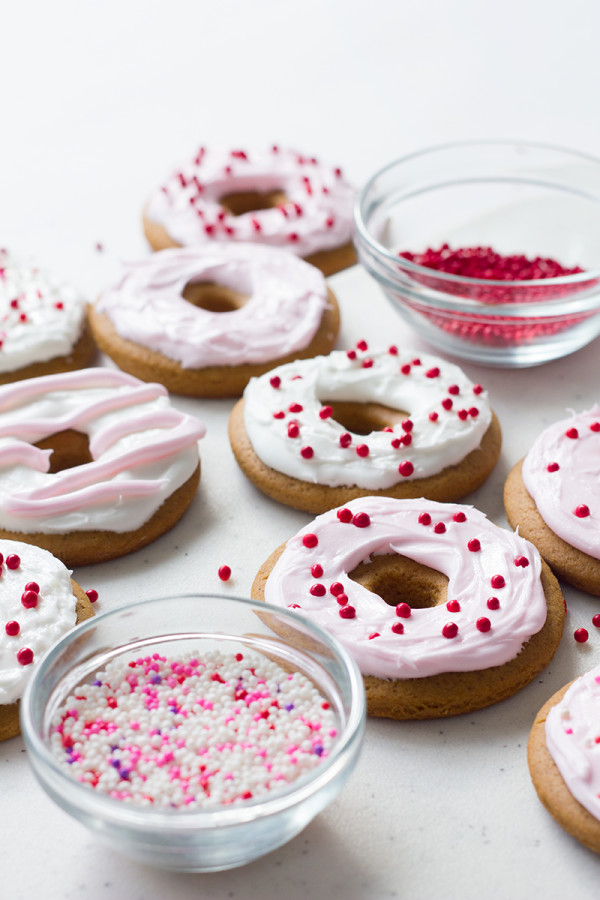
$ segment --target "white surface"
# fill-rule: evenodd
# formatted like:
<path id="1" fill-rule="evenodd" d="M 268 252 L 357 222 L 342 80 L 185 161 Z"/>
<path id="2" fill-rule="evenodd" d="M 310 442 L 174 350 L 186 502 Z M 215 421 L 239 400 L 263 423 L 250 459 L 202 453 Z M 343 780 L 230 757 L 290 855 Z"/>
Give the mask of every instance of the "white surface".
<path id="1" fill-rule="evenodd" d="M 486 3 L 476 0 L 413 2 L 330 0 L 230 2 L 52 2 L 37 1 L 4 9 L 1 53 L 0 242 L 71 279 L 92 298 L 114 273 L 117 261 L 146 254 L 138 217 L 147 194 L 177 161 L 201 143 L 238 147 L 287 143 L 341 165 L 357 185 L 384 162 L 430 144 L 468 137 L 520 137 L 563 144 L 600 154 L 600 121 L 597 115 L 599 6 L 592 0 Z M 533 717 L 547 697 L 573 676 L 600 662 L 600 633 L 590 625 L 600 601 L 567 588 L 569 611 L 565 635 L 554 662 L 535 682 L 510 701 L 469 716 L 422 723 L 369 722 L 360 766 L 338 800 L 289 845 L 247 868 L 209 876 L 175 876 L 139 866 L 101 847 L 83 828 L 53 806 L 34 782 L 19 738 L 0 747 L 2 897 L 106 900 L 332 898 L 347 900 L 457 898 L 561 898 L 569 888 L 582 898 L 597 897 L 600 859 L 567 836 L 542 808 L 529 780 L 524 748 Z M 310 519 L 263 498 L 239 473 L 227 445 L 226 424 L 231 402 L 175 401 L 179 407 L 202 417 L 209 429 L 201 445 L 204 475 L 197 498 L 181 524 L 147 549 L 117 562 L 76 570 L 79 582 L 100 592 L 99 610 L 168 591 L 218 590 L 247 595 L 256 570 L 270 551 Z M 498 523 L 504 523 L 501 495 L 504 476 L 542 428 L 571 408 L 584 409 L 598 399 L 599 341 L 572 357 L 534 370 L 508 372 L 465 366 L 469 376 L 487 385 L 506 436 L 502 457 L 489 483 L 470 499 Z M 421 344 L 396 317 L 367 275 L 355 268 L 330 280 L 343 309 L 340 349 L 363 336 L 372 341 Z M 578 625 L 590 628 L 590 642 L 579 646 L 571 636 Z M 234 578 L 223 587 L 216 574 L 220 564 L 231 565 Z"/>

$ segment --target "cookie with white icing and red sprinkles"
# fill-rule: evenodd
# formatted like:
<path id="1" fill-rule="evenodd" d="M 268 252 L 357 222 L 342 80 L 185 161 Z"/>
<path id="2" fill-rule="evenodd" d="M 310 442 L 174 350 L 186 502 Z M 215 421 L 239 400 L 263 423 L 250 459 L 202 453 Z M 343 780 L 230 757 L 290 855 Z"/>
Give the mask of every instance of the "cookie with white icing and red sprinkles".
<path id="1" fill-rule="evenodd" d="M 262 492 L 284 504 L 316 514 L 361 496 L 424 497 L 444 502 L 458 500 L 482 485 L 496 464 L 501 448 L 501 429 L 482 386 L 472 383 L 458 366 L 438 358 L 391 346 L 387 350 L 373 349 L 362 339 L 350 351 L 335 351 L 326 356 L 291 362 L 251 381 L 230 416 L 229 432 L 233 452 L 243 472 Z"/>
<path id="2" fill-rule="evenodd" d="M 474 508 L 419 499 L 402 500 L 380 497 L 364 497 L 322 514 L 272 554 L 257 573 L 251 596 L 276 606 L 294 609 L 337 637 L 353 655 L 364 677 L 369 714 L 400 719 L 422 719 L 467 713 L 507 698 L 530 682 L 551 661 L 562 635 L 565 614 L 564 601 L 557 581 L 532 544 L 521 537 L 488 521 L 485 515 Z"/>
<path id="3" fill-rule="evenodd" d="M 355 264 L 356 256 L 353 244 L 353 212 L 354 192 L 339 167 L 322 164 L 313 156 L 306 156 L 274 145 L 269 151 L 234 150 L 222 152 L 201 148 L 192 158 L 181 164 L 151 197 L 145 209 L 143 221 L 146 237 L 154 250 L 228 242 L 260 243 L 274 248 L 285 248 L 320 269 L 327 276 Z"/>
<path id="4" fill-rule="evenodd" d="M 28 378 L 78 369 L 90 364 L 96 350 L 87 322 L 85 301 L 74 289 L 32 266 L 20 263 L 5 250 L 0 249 L 0 385 Z"/>
<path id="5" fill-rule="evenodd" d="M 577 414 L 553 424 L 541 433 L 526 456 L 509 472 L 504 491 L 504 503 L 509 524 L 534 544 L 559 578 L 586 592 L 600 596 L 600 405 L 595 405 L 591 410 Z"/>
<path id="6" fill-rule="evenodd" d="M 600 853 L 600 665 L 564 687 L 552 696 L 538 713 L 530 733 L 528 744 L 528 760 L 531 777 L 540 800 L 556 821 L 568 832 L 591 850 Z"/>
<path id="7" fill-rule="evenodd" d="M 253 800 L 284 788 L 325 761 L 337 740 L 339 722 L 337 713 L 308 677 L 301 673 L 285 671 L 278 663 L 252 651 L 234 652 L 201 649 L 183 656 L 116 657 L 89 682 L 78 685 L 76 694 L 68 697 L 56 712 L 51 723 L 51 751 L 67 775 L 112 798 L 138 806 L 187 810 L 211 808 Z"/>
<path id="8" fill-rule="evenodd" d="M 0 741 L 19 735 L 19 702 L 36 662 L 48 648 L 78 623 L 93 615 L 92 603 L 97 597 L 96 591 L 85 592 L 71 577 L 70 571 L 48 551 L 25 543 L 0 540 Z"/>

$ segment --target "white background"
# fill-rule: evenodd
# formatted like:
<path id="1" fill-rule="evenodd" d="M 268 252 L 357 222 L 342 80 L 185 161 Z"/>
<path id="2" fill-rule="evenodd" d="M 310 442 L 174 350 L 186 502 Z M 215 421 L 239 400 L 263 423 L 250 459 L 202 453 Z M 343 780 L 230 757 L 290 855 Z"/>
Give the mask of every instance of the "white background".
<path id="1" fill-rule="evenodd" d="M 200 144 L 238 148 L 284 144 L 339 165 L 358 187 L 381 164 L 428 145 L 464 138 L 511 137 L 556 143 L 600 155 L 600 116 L 598 112 L 600 8 L 594 0 L 504 0 L 503 4 L 476 0 L 369 0 L 272 0 L 201 2 L 42 0 L 3 6 L 0 24 L 0 243 L 73 281 L 91 300 L 117 271 L 118 262 L 148 253 L 140 230 L 140 211 L 149 191 Z M 316 898 L 428 900 L 432 898 L 562 898 L 567 890 L 584 899 L 598 896 L 600 860 L 565 834 L 541 807 L 529 779 L 524 751 L 532 718 L 547 697 L 573 676 L 600 662 L 600 633 L 590 625 L 600 601 L 567 588 L 569 610 L 565 635 L 551 667 L 515 698 L 477 714 L 424 723 L 369 721 L 361 763 L 339 799 L 289 845 L 244 869 L 207 876 L 179 876 L 146 868 L 103 848 L 85 829 L 53 806 L 33 780 L 20 738 L 0 747 L 1 898 L 144 900 Z M 197 498 L 181 523 L 169 534 L 131 557 L 74 572 L 83 587 L 99 589 L 101 610 L 160 593 L 215 590 L 247 595 L 256 570 L 270 552 L 310 519 L 263 498 L 239 473 L 225 438 L 230 401 L 174 401 L 206 422 L 209 431 L 201 446 L 203 477 Z M 503 456 L 488 484 L 469 500 L 504 525 L 501 494 L 504 477 L 542 428 L 571 408 L 582 410 L 598 400 L 599 340 L 575 356 L 532 370 L 510 372 L 465 365 L 468 375 L 487 386 L 504 430 Z M 342 307 L 341 349 L 359 338 L 425 347 L 391 310 L 373 282 L 357 268 L 330 279 Z M 571 633 L 582 624 L 593 632 L 587 645 L 575 644 Z M 223 562 L 233 567 L 233 579 L 223 587 L 215 572 Z"/>

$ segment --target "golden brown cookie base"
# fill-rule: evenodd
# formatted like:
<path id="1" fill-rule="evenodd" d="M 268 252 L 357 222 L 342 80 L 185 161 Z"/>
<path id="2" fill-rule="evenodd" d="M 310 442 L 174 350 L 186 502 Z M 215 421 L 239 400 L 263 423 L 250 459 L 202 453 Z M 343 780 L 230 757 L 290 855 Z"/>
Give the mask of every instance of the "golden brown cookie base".
<path id="1" fill-rule="evenodd" d="M 57 534 L 11 532 L 0 528 L 0 538 L 37 545 L 50 552 L 70 568 L 107 561 L 136 551 L 144 547 L 174 527 L 187 509 L 194 497 L 198 486 L 200 475 L 200 464 L 192 476 L 166 500 L 149 521 L 136 530 L 123 533 L 95 530 Z"/>
<path id="2" fill-rule="evenodd" d="M 8 384 L 21 380 L 42 376 L 62 373 L 87 367 L 92 362 L 97 350 L 89 327 L 86 321 L 80 337 L 68 355 L 51 359 L 47 361 L 34 363 L 11 372 L 0 373 L 0 385 Z"/>
<path id="3" fill-rule="evenodd" d="M 469 672 L 451 672 L 420 678 L 389 680 L 364 675 L 368 715 L 402 720 L 446 717 L 474 711 L 508 698 L 532 681 L 552 659 L 562 636 L 565 614 L 563 597 L 557 580 L 543 561 L 541 579 L 547 602 L 547 618 L 543 628 L 526 643 L 517 657 L 506 664 Z M 374 559 L 372 564 L 357 567 L 349 576 L 369 589 L 378 588 L 377 593 L 389 602 L 409 602 L 411 597 L 417 596 L 416 606 L 431 606 L 445 602 L 445 575 L 402 556 L 386 556 Z M 286 545 L 281 545 L 266 561 L 257 574 L 250 593 L 253 598 L 264 601 L 266 580 Z M 299 599 L 290 596 L 290 603 Z"/>
<path id="4" fill-rule="evenodd" d="M 309 513 L 318 514 L 346 503 L 356 498 L 368 496 L 384 496 L 398 499 L 423 498 L 443 502 L 457 501 L 481 486 L 490 474 L 498 459 L 501 447 L 501 429 L 495 414 L 479 448 L 472 451 L 458 464 L 446 468 L 436 475 L 427 478 L 401 481 L 389 488 L 380 490 L 372 490 L 351 486 L 332 487 L 303 481 L 281 473 L 265 465 L 256 454 L 247 434 L 244 421 L 244 402 L 243 397 L 233 408 L 229 422 L 229 435 L 234 455 L 239 466 L 251 482 L 265 494 L 283 504 Z"/>
<path id="5" fill-rule="evenodd" d="M 16 736 L 20 734 L 20 718 L 19 720 L 20 700 L 10 704 L 0 705 L 0 742 Z M 79 624 L 94 615 L 94 611 L 91 602 L 81 587 L 71 578 L 73 593 L 76 600 L 76 622 Z"/>
<path id="6" fill-rule="evenodd" d="M 530 774 L 539 799 L 550 814 L 566 831 L 591 850 L 600 853 L 600 822 L 581 805 L 570 792 L 547 748 L 545 730 L 545 722 L 551 708 L 558 704 L 571 684 L 567 684 L 550 698 L 538 712 L 530 733 L 527 751 Z"/>
<path id="7" fill-rule="evenodd" d="M 523 459 L 510 470 L 504 489 L 504 502 L 508 523 L 522 536 L 535 545 L 540 553 L 559 578 L 579 589 L 600 597 L 600 560 L 590 556 L 567 543 L 550 529 L 542 518 L 534 501 L 525 486 L 522 477 L 522 469 Z"/>
<path id="8" fill-rule="evenodd" d="M 329 300 L 314 338 L 305 348 L 288 355 L 261 364 L 242 364 L 234 366 L 213 366 L 201 368 L 184 368 L 177 362 L 151 349 L 121 337 L 108 317 L 90 307 L 88 313 L 91 327 L 98 345 L 121 369 L 145 381 L 162 383 L 170 392 L 182 395 L 207 398 L 240 397 L 250 378 L 259 376 L 279 365 L 298 359 L 328 354 L 334 346 L 340 326 L 339 308 L 335 296 L 328 290 Z"/>
<path id="9" fill-rule="evenodd" d="M 320 269 L 326 277 L 330 276 L 357 263 L 356 251 L 351 241 L 346 244 L 329 250 L 319 251 L 304 258 L 309 263 Z M 163 226 L 148 219 L 144 213 L 143 218 L 143 227 L 146 238 L 151 247 L 155 251 L 180 247 L 183 246 L 173 240 Z"/>

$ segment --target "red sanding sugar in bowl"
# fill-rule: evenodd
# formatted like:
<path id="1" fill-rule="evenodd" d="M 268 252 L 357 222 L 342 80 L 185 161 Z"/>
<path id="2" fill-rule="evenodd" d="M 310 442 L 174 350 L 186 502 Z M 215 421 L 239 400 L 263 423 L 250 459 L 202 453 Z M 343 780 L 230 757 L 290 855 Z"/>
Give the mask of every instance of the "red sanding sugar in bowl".
<path id="1" fill-rule="evenodd" d="M 71 777 L 108 796 L 140 806 L 193 809 L 210 808 L 256 798 L 296 780 L 327 757 L 337 738 L 337 716 L 326 699 L 303 673 L 286 671 L 274 661 L 248 651 L 235 653 L 214 651 L 169 658 L 157 653 L 141 658 L 112 660 L 91 682 L 79 685 L 54 714 L 51 732 L 51 752 Z"/>
<path id="2" fill-rule="evenodd" d="M 442 283 L 421 273 L 411 275 L 424 285 L 488 305 L 493 305 L 549 301 L 573 294 L 573 286 L 562 284 L 535 285 L 531 283 L 562 278 L 585 272 L 580 266 L 566 267 L 553 258 L 541 257 L 529 258 L 522 254 L 502 255 L 488 246 L 480 246 L 452 248 L 445 242 L 439 249 L 429 248 L 422 252 L 400 251 L 398 256 L 416 265 L 454 276 L 462 281 L 446 280 Z M 497 345 L 526 343 L 545 335 L 552 335 L 582 321 L 586 316 L 561 316 L 555 320 L 533 316 L 525 320 L 507 315 L 491 316 L 485 313 L 485 321 L 476 321 L 467 313 L 455 311 L 452 317 L 439 316 L 430 311 L 420 310 L 440 328 L 466 339 Z M 592 282 L 582 281 L 579 286 L 580 290 L 588 288 Z M 527 283 L 519 290 L 519 282 Z M 498 282 L 511 282 L 506 286 Z M 472 284 L 464 279 L 473 279 Z M 491 284 L 480 284 L 486 280 Z"/>

